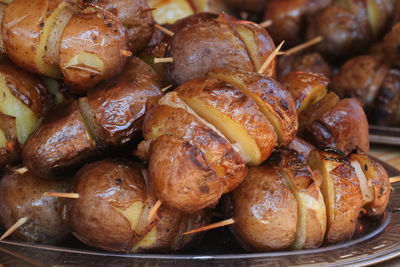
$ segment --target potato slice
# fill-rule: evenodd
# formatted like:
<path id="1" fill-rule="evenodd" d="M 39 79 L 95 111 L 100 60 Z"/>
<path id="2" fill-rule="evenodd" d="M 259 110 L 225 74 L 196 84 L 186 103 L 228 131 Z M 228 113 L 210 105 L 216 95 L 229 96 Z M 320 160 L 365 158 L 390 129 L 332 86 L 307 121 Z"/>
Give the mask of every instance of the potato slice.
<path id="1" fill-rule="evenodd" d="M 174 135 L 188 142 L 192 145 L 197 147 L 203 152 L 205 157 L 210 163 L 216 172 L 219 178 L 224 183 L 224 193 L 230 192 L 238 186 L 244 179 L 247 173 L 247 168 L 244 161 L 224 136 L 211 125 L 202 119 L 192 110 L 177 96 L 175 92 L 171 92 L 158 101 L 157 105 L 147 112 L 144 120 L 142 133 L 146 140 L 153 140 L 164 134 Z"/>
<path id="2" fill-rule="evenodd" d="M 318 74 L 299 71 L 300 72 L 291 72 L 280 79 L 280 81 L 282 84 L 289 92 L 294 98 L 296 102 L 296 107 L 299 114 L 305 109 L 309 106 L 317 102 L 327 95 L 327 86 L 330 80 L 322 75 Z"/>
<path id="3" fill-rule="evenodd" d="M 171 24 L 178 20 L 194 14 L 195 12 L 192 7 L 188 0 L 148 0 L 147 2 L 150 7 L 154 9 L 153 12 L 153 16 L 155 21 L 160 24 Z"/>
<path id="4" fill-rule="evenodd" d="M 348 160 L 343 153 L 336 150 L 325 150 L 323 151 L 313 150 L 309 157 L 308 162 L 312 170 L 319 170 L 322 175 L 322 182 L 321 189 L 325 201 L 327 217 L 327 222 L 326 243 L 333 244 L 345 241 L 351 239 L 355 230 L 358 216 L 361 210 L 362 204 L 362 195 L 358 179 L 355 171 Z"/>
<path id="5" fill-rule="evenodd" d="M 260 110 L 274 128 L 277 135 L 278 141 L 280 146 L 288 145 L 293 139 L 297 132 L 298 124 L 294 100 L 286 90 L 277 82 L 271 79 L 255 73 L 240 71 L 232 71 L 221 69 L 217 69 L 208 73 L 208 76 L 224 81 L 232 85 L 238 89 L 244 94 L 253 99 L 257 104 Z"/>
<path id="6" fill-rule="evenodd" d="M 315 181 L 311 170 L 308 166 L 304 158 L 295 152 L 288 150 L 281 150 L 277 152 L 276 157 L 280 158 L 280 175 L 285 178 L 286 183 L 297 200 L 298 208 L 298 217 L 296 234 L 294 242 L 292 246 L 293 249 L 303 249 L 316 248 L 320 247 L 324 239 L 327 221 L 325 203 L 321 192 Z"/>
<path id="7" fill-rule="evenodd" d="M 188 105 L 192 109 L 201 117 L 216 127 L 235 146 L 239 149 L 240 154 L 245 161 L 251 165 L 257 165 L 264 161 L 270 154 L 276 143 L 276 135 L 272 126 L 260 111 L 258 107 L 254 101 L 226 83 L 210 78 L 199 78 L 185 83 L 176 89 L 177 93 Z"/>

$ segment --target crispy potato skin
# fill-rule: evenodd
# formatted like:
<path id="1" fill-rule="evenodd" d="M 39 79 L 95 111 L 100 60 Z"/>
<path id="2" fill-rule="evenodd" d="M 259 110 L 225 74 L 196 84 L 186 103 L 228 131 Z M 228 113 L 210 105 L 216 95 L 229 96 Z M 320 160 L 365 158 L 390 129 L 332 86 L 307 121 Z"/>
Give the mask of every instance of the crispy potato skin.
<path id="1" fill-rule="evenodd" d="M 129 46 L 133 53 L 135 54 L 139 52 L 146 47 L 152 35 L 153 31 L 153 23 L 154 25 L 153 16 L 151 10 L 145 0 L 82 0 L 82 2 L 92 4 L 101 7 L 117 16 L 121 23 L 126 27 L 129 40 Z"/>
<path id="2" fill-rule="evenodd" d="M 84 94 L 88 89 L 101 81 L 112 77 L 119 73 L 128 59 L 121 52 L 128 49 L 128 38 L 125 29 L 120 22 L 109 14 L 99 9 L 94 9 L 75 14 L 64 29 L 61 39 L 60 48 L 60 65 L 66 84 L 73 93 L 80 94 Z M 82 64 L 69 66 L 70 60 L 82 52 L 97 55 L 104 65 L 104 70 L 99 70 L 91 66 L 81 65 Z"/>
<path id="3" fill-rule="evenodd" d="M 62 2 L 67 2 L 62 0 L 46 1 L 46 5 L 40 0 L 27 1 L 25 0 L 19 0 L 11 2 L 5 10 L 1 30 L 5 48 L 8 56 L 13 62 L 23 68 L 37 73 L 41 73 L 36 60 L 36 53 L 42 32 L 42 28 L 47 19 L 51 14 Z"/>
<path id="4" fill-rule="evenodd" d="M 183 140 L 175 136 L 167 135 L 162 135 L 151 143 L 149 154 L 150 155 L 149 164 L 149 175 L 150 179 L 154 184 L 159 197 L 165 203 L 169 206 L 188 213 L 194 213 L 206 207 L 217 203 L 223 192 L 223 184 L 218 178 L 215 171 L 204 155 L 198 148 Z"/>
<path id="5" fill-rule="evenodd" d="M 96 149 L 86 130 L 78 110 L 75 102 L 69 101 L 60 105 L 49 114 L 38 129 L 29 137 L 24 146 L 22 152 L 22 159 L 25 165 L 33 172 L 39 176 L 47 177 L 64 175 L 69 171 L 81 165 L 96 154 Z"/>
<path id="6" fill-rule="evenodd" d="M 377 59 L 370 55 L 362 55 L 360 56 L 353 57 L 347 61 L 342 66 L 337 74 L 333 76 L 330 88 L 341 98 L 351 97 L 358 99 L 363 106 L 369 106 L 378 93 L 379 88 L 390 68 L 385 64 L 383 64 Z"/>
<path id="7" fill-rule="evenodd" d="M 195 78 L 204 76 L 210 70 L 216 68 L 241 69 L 249 71 L 255 71 L 254 67 L 247 50 L 243 42 L 233 26 L 231 18 L 226 15 L 220 15 L 217 19 L 202 15 L 198 18 L 194 14 L 195 18 L 185 20 L 186 25 L 177 21 L 178 25 L 183 25 L 172 28 L 181 30 L 175 31 L 175 35 L 170 41 L 165 56 L 174 58 L 174 62 L 169 64 L 164 64 L 164 70 L 169 81 L 175 84 L 181 84 L 186 81 Z"/>
<path id="8" fill-rule="evenodd" d="M 245 95 L 238 90 L 223 82 L 210 78 L 197 78 L 181 85 L 176 91 L 181 98 L 196 98 L 200 99 L 212 107 L 218 110 L 235 121 L 240 124 L 255 141 L 260 150 L 261 156 L 260 162 L 264 161 L 271 153 L 276 143 L 276 135 L 272 126 L 260 111 L 255 102 L 249 97 Z"/>
<path id="9" fill-rule="evenodd" d="M 146 140 L 154 139 L 164 134 L 174 135 L 182 139 L 199 148 L 216 171 L 219 178 L 224 185 L 224 193 L 230 192 L 238 186 L 244 179 L 247 173 L 247 168 L 243 160 L 229 142 L 195 116 L 182 108 L 177 108 L 165 105 L 158 104 L 151 109 L 145 116 L 143 124 L 143 135 Z"/>
<path id="10" fill-rule="evenodd" d="M 371 123 L 378 125 L 382 125 L 395 126 L 400 125 L 400 93 L 400 71 L 396 69 L 391 69 L 385 78 L 382 84 L 377 96 L 374 101 L 371 112 L 370 111 L 369 116 Z"/>
<path id="11" fill-rule="evenodd" d="M 343 100 L 328 112 L 308 126 L 304 135 L 306 139 L 318 148 L 330 147 L 339 149 L 347 153 L 358 147 L 362 150 L 368 152 L 369 150 L 369 145 L 368 122 L 365 113 L 359 103 L 356 99 L 349 98 Z"/>
<path id="12" fill-rule="evenodd" d="M 296 231 L 297 217 L 297 203 L 295 198 L 286 185 L 284 180 L 279 174 L 278 169 L 265 163 L 257 167 L 250 167 L 248 175 L 245 180 L 232 194 L 232 198 L 234 209 L 234 216 L 235 222 L 231 227 L 235 237 L 238 241 L 246 250 L 253 251 L 264 251 L 279 250 L 287 248 L 293 243 Z"/>
<path id="13" fill-rule="evenodd" d="M 34 242 L 46 244 L 56 244 L 64 240 L 71 235 L 62 220 L 62 208 L 64 204 L 64 199 L 42 196 L 46 192 L 52 191 L 59 192 L 67 192 L 71 182 L 69 179 L 57 180 L 49 180 L 36 176 L 30 172 L 19 174 L 12 170 L 3 177 L 0 183 L 0 221 L 2 226 L 7 229 L 17 221 L 24 217 L 29 217 L 28 222 L 16 230 L 13 234 L 14 238 L 27 242 Z"/>

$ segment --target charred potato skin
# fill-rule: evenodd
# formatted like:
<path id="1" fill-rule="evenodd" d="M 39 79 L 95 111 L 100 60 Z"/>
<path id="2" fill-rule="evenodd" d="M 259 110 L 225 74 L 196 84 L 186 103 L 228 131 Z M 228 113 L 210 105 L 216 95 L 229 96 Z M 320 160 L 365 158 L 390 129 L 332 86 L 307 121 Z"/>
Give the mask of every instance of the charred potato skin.
<path id="1" fill-rule="evenodd" d="M 125 0 L 121 1 L 109 0 L 80 0 L 85 4 L 90 4 L 101 7 L 117 16 L 120 21 L 126 28 L 129 39 L 129 47 L 135 55 L 136 54 L 145 48 L 149 41 L 152 35 L 154 22 L 151 10 L 145 0 Z"/>
<path id="2" fill-rule="evenodd" d="M 233 210 L 235 222 L 232 226 L 232 231 L 235 237 L 241 246 L 247 250 L 252 251 L 273 251 L 287 248 L 293 243 L 296 231 L 297 217 L 297 204 L 296 199 L 285 184 L 284 179 L 280 177 L 278 168 L 265 163 L 257 167 L 250 167 L 248 175 L 244 182 L 232 193 Z M 281 201 L 274 201 L 277 199 Z"/>
<path id="3" fill-rule="evenodd" d="M 66 192 L 69 188 L 71 182 L 69 179 L 61 180 L 49 180 L 36 176 L 29 171 L 22 174 L 20 174 L 12 170 L 2 178 L 0 185 L 0 222 L 3 227 L 8 228 L 21 218 L 25 217 L 29 217 L 27 223 L 16 230 L 13 234 L 14 238 L 27 242 L 34 242 L 46 244 L 56 244 L 67 239 L 70 235 L 68 229 L 62 220 L 62 210 L 64 203 L 64 199 L 43 196 L 44 193 L 49 191 L 62 192 Z"/>
<path id="4" fill-rule="evenodd" d="M 66 84 L 73 93 L 81 95 L 87 92 L 88 88 L 92 87 L 101 81 L 112 77 L 121 72 L 128 57 L 123 55 L 123 51 L 128 50 L 128 38 L 125 29 L 116 17 L 100 9 L 92 8 L 87 8 L 81 12 L 73 15 L 63 32 L 60 45 L 60 65 Z M 83 53 L 88 54 L 96 58 L 96 62 L 102 62 L 103 69 L 98 70 L 98 66 L 89 66 L 79 63 L 76 65 L 70 61 Z"/>
<path id="5" fill-rule="evenodd" d="M 23 147 L 21 156 L 24 163 L 30 170 L 39 176 L 47 177 L 62 176 L 66 174 L 70 171 L 80 166 L 86 161 L 95 156 L 97 152 L 96 148 L 86 129 L 78 110 L 77 105 L 74 101 L 67 101 L 59 106 L 49 114 L 38 129 L 30 136 Z"/>
<path id="6" fill-rule="evenodd" d="M 194 213 L 206 207 L 214 205 L 217 203 L 223 192 L 223 185 L 217 176 L 215 171 L 204 155 L 198 148 L 183 140 L 173 135 L 162 135 L 151 143 L 149 153 L 150 157 L 149 162 L 149 176 L 155 187 L 159 198 L 169 206 L 188 213 Z"/>
<path id="7" fill-rule="evenodd" d="M 182 108 L 173 107 L 160 104 L 153 106 L 145 116 L 143 124 L 143 135 L 146 140 L 154 139 L 164 134 L 175 135 L 181 138 L 200 149 L 211 164 L 224 184 L 224 193 L 230 192 L 238 186 L 244 179 L 247 173 L 247 168 L 244 161 L 227 140 L 221 136 L 202 122 L 192 114 Z"/>
<path id="8" fill-rule="evenodd" d="M 170 41 L 165 56 L 174 58 L 174 62 L 169 64 L 164 64 L 164 70 L 169 81 L 175 84 L 181 84 L 188 80 L 204 76 L 210 69 L 219 68 L 237 69 L 239 65 L 240 68 L 249 71 L 254 71 L 254 67 L 247 50 L 237 31 L 234 28 L 231 18 L 226 15 L 221 15 L 215 19 L 200 13 L 189 19 L 185 19 L 185 24 L 178 21 L 177 24 L 183 26 L 174 26 L 180 31 L 174 31 L 175 35 Z"/>

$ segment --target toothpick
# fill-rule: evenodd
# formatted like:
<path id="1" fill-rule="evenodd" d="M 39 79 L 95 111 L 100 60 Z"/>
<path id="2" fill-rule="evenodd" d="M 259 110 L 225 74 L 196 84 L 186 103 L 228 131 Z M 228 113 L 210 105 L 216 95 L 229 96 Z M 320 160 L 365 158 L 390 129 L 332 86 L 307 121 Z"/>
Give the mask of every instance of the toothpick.
<path id="1" fill-rule="evenodd" d="M 161 89 L 162 92 L 164 92 L 171 88 L 173 85 L 168 85 L 170 86 L 167 86 Z"/>
<path id="2" fill-rule="evenodd" d="M 162 203 L 159 199 L 151 209 L 149 212 L 148 217 L 148 222 L 151 222 L 157 211 L 160 207 L 162 204 Z"/>
<path id="3" fill-rule="evenodd" d="M 173 62 L 173 58 L 172 57 L 168 57 L 166 58 L 154 58 L 154 62 L 155 64 L 164 63 L 171 63 Z"/>
<path id="4" fill-rule="evenodd" d="M 266 28 L 272 25 L 273 23 L 273 21 L 271 20 L 267 20 L 265 21 L 260 23 L 259 25 L 264 28 Z"/>
<path id="5" fill-rule="evenodd" d="M 304 43 L 294 47 L 284 52 L 283 53 L 284 56 L 289 56 L 307 48 L 308 48 L 323 41 L 323 37 L 319 36 L 315 38 Z"/>
<path id="6" fill-rule="evenodd" d="M 154 27 L 162 32 L 167 35 L 171 37 L 172 37 L 176 34 L 175 33 L 158 24 L 154 24 Z"/>
<path id="7" fill-rule="evenodd" d="M 236 221 L 232 218 L 225 220 L 220 222 L 214 223 L 203 227 L 183 233 L 183 235 L 191 234 L 205 231 L 217 228 L 222 227 L 236 223 L 234 222 Z"/>
<path id="8" fill-rule="evenodd" d="M 390 184 L 395 183 L 400 181 L 400 176 L 397 176 L 389 178 L 390 182 Z"/>
<path id="9" fill-rule="evenodd" d="M 262 66 L 259 70 L 258 72 L 259 74 L 263 74 L 266 69 L 272 61 L 276 56 L 279 51 L 283 45 L 285 41 L 282 41 L 278 47 L 272 52 Z"/>
<path id="10" fill-rule="evenodd" d="M 131 51 L 127 50 L 122 50 L 121 53 L 121 55 L 127 57 L 131 57 L 133 55 Z"/>
<path id="11" fill-rule="evenodd" d="M 0 237 L 0 241 L 4 240 L 6 238 L 10 235 L 16 230 L 24 224 L 26 223 L 29 217 L 25 217 L 21 218 L 15 223 Z"/>
<path id="12" fill-rule="evenodd" d="M 71 193 L 55 192 L 46 192 L 43 194 L 44 196 L 53 197 L 70 198 L 73 199 L 79 199 L 79 194 L 75 193 Z"/>

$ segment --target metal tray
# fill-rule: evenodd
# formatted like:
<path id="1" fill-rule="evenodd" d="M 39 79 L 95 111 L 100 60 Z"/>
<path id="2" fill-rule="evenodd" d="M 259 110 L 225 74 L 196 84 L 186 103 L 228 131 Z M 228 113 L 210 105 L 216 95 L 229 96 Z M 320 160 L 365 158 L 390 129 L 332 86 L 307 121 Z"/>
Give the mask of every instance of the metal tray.
<path id="1" fill-rule="evenodd" d="M 308 266 L 364 266 L 383 262 L 400 255 L 400 183 L 393 184 L 394 190 L 391 195 L 390 204 L 385 214 L 381 219 L 376 221 L 366 220 L 361 221 L 357 228 L 355 236 L 351 241 L 336 245 L 317 249 L 297 251 L 288 251 L 264 253 L 247 253 L 238 246 L 227 228 L 209 231 L 206 235 L 203 242 L 186 251 L 175 254 L 122 254 L 97 251 L 83 245 L 73 240 L 68 243 L 57 246 L 49 246 L 11 241 L 0 241 L 0 263 L 8 267 L 13 266 L 293 266 L 297 265 Z M 388 165 L 383 163 L 390 176 L 400 175 L 400 171 Z"/>
<path id="2" fill-rule="evenodd" d="M 369 136 L 370 142 L 375 144 L 396 145 L 400 145 L 400 127 L 393 127 L 383 126 L 369 125 Z"/>

